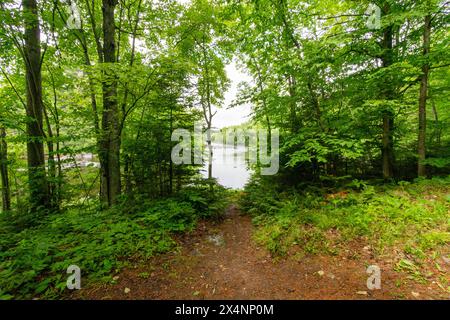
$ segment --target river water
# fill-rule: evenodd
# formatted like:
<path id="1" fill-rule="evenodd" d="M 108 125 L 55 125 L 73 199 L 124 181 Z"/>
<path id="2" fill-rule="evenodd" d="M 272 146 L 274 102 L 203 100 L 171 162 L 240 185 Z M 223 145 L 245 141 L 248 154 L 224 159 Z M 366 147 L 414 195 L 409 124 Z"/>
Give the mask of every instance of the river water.
<path id="1" fill-rule="evenodd" d="M 251 172 L 245 160 L 245 154 L 246 148 L 243 146 L 225 146 L 221 144 L 213 144 L 212 176 L 217 179 L 218 183 L 228 188 L 237 189 L 242 189 L 250 178 Z M 206 179 L 208 175 L 208 165 L 207 161 L 202 169 L 202 174 Z"/>

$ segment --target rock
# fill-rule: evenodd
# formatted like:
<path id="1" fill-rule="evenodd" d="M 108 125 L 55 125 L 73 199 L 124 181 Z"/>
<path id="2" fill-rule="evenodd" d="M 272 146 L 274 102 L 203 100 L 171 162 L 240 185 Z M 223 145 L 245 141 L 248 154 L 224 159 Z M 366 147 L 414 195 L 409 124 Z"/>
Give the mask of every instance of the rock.
<path id="1" fill-rule="evenodd" d="M 119 276 L 114 276 L 112 279 L 112 280 L 117 281 L 119 278 Z"/>
<path id="2" fill-rule="evenodd" d="M 415 296 L 413 297 L 417 298 L 421 295 L 417 292 L 411 292 L 412 296 Z"/>
<path id="3" fill-rule="evenodd" d="M 316 273 L 320 276 L 322 276 L 326 273 L 325 272 L 321 270 Z"/>
<path id="4" fill-rule="evenodd" d="M 363 247 L 363 250 L 369 251 L 370 250 L 370 246 L 367 246 Z"/>
<path id="5" fill-rule="evenodd" d="M 329 274 L 328 277 L 333 280 L 334 278 L 335 280 L 335 275 L 333 274 Z"/>
<path id="6" fill-rule="evenodd" d="M 207 237 L 207 241 L 211 243 L 212 243 L 217 246 L 221 246 L 225 244 L 225 242 L 223 236 L 219 234 L 215 234 L 217 235 L 211 235 Z"/>
<path id="7" fill-rule="evenodd" d="M 450 264 L 450 258 L 444 257 L 442 257 L 443 261 L 447 264 Z"/>
<path id="8" fill-rule="evenodd" d="M 131 291 L 130 288 L 125 288 L 124 291 L 125 294 L 131 293 L 129 292 Z"/>
<path id="9" fill-rule="evenodd" d="M 367 295 L 368 294 L 367 291 L 357 291 L 356 294 L 361 295 Z"/>

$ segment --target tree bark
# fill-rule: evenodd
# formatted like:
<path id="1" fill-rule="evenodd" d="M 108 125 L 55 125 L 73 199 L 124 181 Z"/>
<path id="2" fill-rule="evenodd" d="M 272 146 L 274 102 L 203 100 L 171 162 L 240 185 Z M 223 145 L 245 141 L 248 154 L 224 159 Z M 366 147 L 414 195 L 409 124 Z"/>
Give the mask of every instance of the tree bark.
<path id="1" fill-rule="evenodd" d="M 383 113 L 382 149 L 382 168 L 383 178 L 387 180 L 392 178 L 394 174 L 394 151 L 393 140 L 394 118 L 392 112 L 386 109 Z M 383 30 L 383 47 L 384 51 L 382 56 L 383 68 L 389 67 L 393 62 L 393 27 L 390 25 Z M 385 99 L 389 101 L 394 99 L 394 92 L 392 86 L 392 81 L 390 81 L 390 77 L 388 77 L 385 82 L 385 86 L 383 94 Z M 386 3 L 384 7 L 384 14 L 389 14 L 390 10 L 389 4 Z"/>
<path id="2" fill-rule="evenodd" d="M 422 67 L 422 72 L 420 88 L 419 101 L 419 122 L 418 145 L 418 176 L 421 177 L 426 176 L 426 167 L 423 163 L 426 157 L 426 110 L 428 87 L 429 65 L 426 61 Z M 430 50 L 431 19 L 431 15 L 427 15 L 424 20 L 423 39 L 423 55 L 426 60 Z"/>
<path id="3" fill-rule="evenodd" d="M 267 128 L 268 128 L 268 141 L 271 141 L 271 125 L 268 107 L 267 109 L 266 98 L 262 95 L 264 94 L 263 81 L 261 70 L 258 65 L 255 59 L 252 56 L 252 60 L 257 72 L 257 82 L 259 90 L 260 96 L 261 94 L 261 99 L 263 107 L 263 111 L 265 115 Z M 268 148 L 268 152 L 271 153 L 271 144 L 269 144 Z"/>
<path id="4" fill-rule="evenodd" d="M 213 190 L 213 172 L 212 174 L 213 167 L 212 163 L 213 159 L 213 151 L 211 137 L 212 120 L 214 115 L 212 112 L 211 97 L 211 88 L 209 68 L 208 61 L 207 52 L 205 46 L 205 42 L 203 38 L 202 48 L 204 64 L 203 65 L 204 79 L 206 87 L 201 94 L 207 97 L 202 97 L 202 101 L 203 113 L 207 126 L 207 134 L 206 141 L 207 139 L 208 157 L 208 179 L 211 193 Z"/>
<path id="5" fill-rule="evenodd" d="M 44 145 L 45 134 L 43 130 L 43 112 L 42 91 L 41 68 L 41 56 L 40 33 L 37 5 L 36 0 L 22 0 L 23 11 L 26 15 L 24 25 L 24 40 L 25 42 L 24 49 L 27 97 L 26 112 L 28 118 L 26 126 L 27 138 L 27 155 L 31 210 L 33 211 L 40 207 L 46 207 L 49 202 L 49 194 L 48 185 L 45 168 Z"/>
<path id="6" fill-rule="evenodd" d="M 57 177 L 55 156 L 55 152 L 53 140 L 54 140 L 53 129 L 52 131 L 50 120 L 45 105 L 43 105 L 43 109 L 44 117 L 47 128 L 47 140 L 46 142 L 48 151 L 47 168 L 47 172 L 49 196 L 50 205 L 55 209 L 59 207 L 59 203 L 56 202 L 57 197 L 56 195 L 58 191 L 56 181 L 57 183 Z"/>
<path id="7" fill-rule="evenodd" d="M 5 212 L 11 210 L 11 204 L 10 191 L 8 171 L 7 158 L 7 148 L 6 135 L 6 131 L 4 127 L 0 126 L 0 169 L 2 185 L 2 211 Z"/>
<path id="8" fill-rule="evenodd" d="M 173 192 L 173 161 L 170 160 L 169 163 L 169 194 L 171 195 Z M 169 130 L 170 130 L 169 134 L 172 134 L 173 130 L 173 105 L 171 105 L 170 110 L 170 123 Z"/>
<path id="9" fill-rule="evenodd" d="M 55 81 L 52 73 L 49 68 L 49 72 L 52 84 L 53 94 L 53 110 L 49 108 L 54 120 L 56 129 L 56 163 L 54 163 L 54 178 L 56 179 L 53 183 L 54 187 L 53 194 L 50 190 L 51 195 L 51 199 L 54 205 L 55 209 L 59 209 L 61 200 L 62 180 L 62 173 L 60 141 L 60 129 L 61 127 L 58 109 L 58 105 L 56 87 Z M 44 114 L 48 128 L 49 136 L 53 136 L 48 116 L 44 104 Z M 52 154 L 49 147 L 49 156 Z M 50 167 L 49 167 L 49 173 L 51 176 Z M 55 161 L 54 158 L 53 156 L 53 161 Z"/>
<path id="10" fill-rule="evenodd" d="M 117 0 L 103 0 L 102 10 L 103 14 L 103 59 L 104 64 L 102 89 L 103 95 L 103 104 L 102 123 L 100 159 L 101 167 L 101 200 L 103 204 L 110 206 L 116 203 L 121 190 L 120 163 L 120 146 L 119 123 L 119 114 L 117 96 L 117 82 L 115 74 L 111 67 L 116 61 L 115 38 L 115 27 L 114 12 Z"/>
<path id="11" fill-rule="evenodd" d="M 440 146 L 441 140 L 441 129 L 439 123 L 439 119 L 438 114 L 435 103 L 434 99 L 431 99 L 431 103 L 434 116 L 435 124 L 436 143 L 439 147 Z"/>

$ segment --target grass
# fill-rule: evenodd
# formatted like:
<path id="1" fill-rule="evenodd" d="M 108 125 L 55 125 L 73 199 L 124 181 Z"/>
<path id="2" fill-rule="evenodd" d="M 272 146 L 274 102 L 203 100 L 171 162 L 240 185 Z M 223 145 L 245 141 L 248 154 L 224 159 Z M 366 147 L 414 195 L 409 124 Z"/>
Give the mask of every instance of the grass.
<path id="1" fill-rule="evenodd" d="M 293 189 L 281 193 L 276 185 L 259 180 L 252 181 L 248 186 L 240 204 L 242 208 L 253 216 L 253 220 L 257 228 L 255 239 L 270 250 L 273 255 L 284 256 L 294 249 L 308 253 L 335 253 L 339 245 L 355 239 L 362 239 L 373 247 L 376 253 L 380 254 L 392 247 L 399 248 L 417 259 L 436 258 L 444 248 L 450 244 L 450 177 L 427 180 L 419 180 L 413 183 L 404 182 L 388 185 L 370 185 L 360 181 L 354 182 L 339 190 L 327 190 L 312 188 L 300 191 Z"/>
<path id="2" fill-rule="evenodd" d="M 174 249 L 176 244 L 172 236 L 177 233 L 188 232 L 193 229 L 199 218 L 213 217 L 223 210 L 226 203 L 226 191 L 218 187 L 213 195 L 209 192 L 208 186 L 203 187 L 191 187 L 171 198 L 149 202 L 144 201 L 130 209 L 126 202 L 122 205 L 107 211 L 89 211 L 82 208 L 74 208 L 60 213 L 48 215 L 35 222 L 32 228 L 19 228 L 14 222 L 19 214 L 1 217 L 0 222 L 0 299 L 56 298 L 61 296 L 66 288 L 67 270 L 68 266 L 73 264 L 81 267 L 82 285 L 92 281 L 113 281 L 113 275 L 121 268 L 129 264 L 129 260 L 144 259 Z"/>

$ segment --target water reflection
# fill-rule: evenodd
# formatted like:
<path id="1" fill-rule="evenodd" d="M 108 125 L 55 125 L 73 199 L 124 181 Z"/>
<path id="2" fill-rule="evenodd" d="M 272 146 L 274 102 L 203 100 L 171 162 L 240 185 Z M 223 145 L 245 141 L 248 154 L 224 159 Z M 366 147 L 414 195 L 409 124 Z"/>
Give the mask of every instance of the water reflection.
<path id="1" fill-rule="evenodd" d="M 221 144 L 213 144 L 213 150 L 212 173 L 213 177 L 217 179 L 218 183 L 228 188 L 237 189 L 243 188 L 250 178 L 251 172 L 248 168 L 245 158 L 245 154 L 246 148 L 243 146 L 225 146 Z M 208 178 L 208 163 L 206 162 L 202 170 L 203 177 Z"/>

